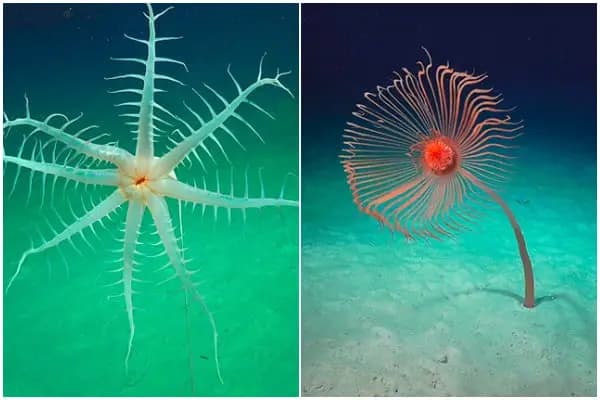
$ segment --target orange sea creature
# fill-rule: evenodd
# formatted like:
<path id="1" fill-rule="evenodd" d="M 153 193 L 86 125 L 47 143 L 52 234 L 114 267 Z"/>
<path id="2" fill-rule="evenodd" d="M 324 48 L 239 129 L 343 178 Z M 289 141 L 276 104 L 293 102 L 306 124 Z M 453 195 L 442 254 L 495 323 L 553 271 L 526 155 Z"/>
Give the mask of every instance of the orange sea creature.
<path id="1" fill-rule="evenodd" d="M 477 218 L 482 202 L 491 198 L 499 204 L 509 219 L 517 240 L 525 277 L 525 291 L 524 306 L 530 308 L 535 306 L 533 271 L 523 235 L 513 213 L 495 191 L 494 185 L 505 180 L 512 157 L 505 153 L 514 147 L 511 141 L 522 134 L 523 122 L 513 122 L 509 114 L 513 109 L 500 109 L 501 95 L 493 93 L 493 89 L 481 87 L 488 76 L 456 71 L 447 64 L 434 68 L 430 54 L 425 48 L 429 63 L 418 62 L 419 69 L 415 75 L 404 67 L 389 86 L 378 86 L 374 93 L 365 93 L 366 104 L 358 104 L 354 115 L 355 121 L 348 122 L 344 135 L 344 146 L 341 159 L 354 200 L 361 211 L 375 218 L 391 230 L 401 232 L 408 238 L 426 237 L 440 239 L 445 236 L 451 236 Z"/>

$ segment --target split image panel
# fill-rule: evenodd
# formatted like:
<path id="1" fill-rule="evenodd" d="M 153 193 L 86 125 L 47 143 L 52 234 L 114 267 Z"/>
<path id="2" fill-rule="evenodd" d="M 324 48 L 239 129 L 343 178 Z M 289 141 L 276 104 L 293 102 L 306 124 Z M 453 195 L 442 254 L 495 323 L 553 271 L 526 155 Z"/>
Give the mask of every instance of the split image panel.
<path id="1" fill-rule="evenodd" d="M 295 396 L 298 392 L 298 142 L 298 4 L 152 4 L 8 4 L 4 6 L 4 288 L 4 395 L 18 396 Z"/>
<path id="2" fill-rule="evenodd" d="M 6 4 L 3 8 L 3 203 L 3 394 L 9 396 L 255 396 L 259 397 L 372 396 L 594 396 L 597 390 L 596 181 L 596 5 L 346 4 L 139 4 Z"/>
<path id="3" fill-rule="evenodd" d="M 596 394 L 596 18 L 594 5 L 338 4 L 303 4 L 302 9 L 302 306 L 301 395 L 308 396 L 592 396 Z"/>

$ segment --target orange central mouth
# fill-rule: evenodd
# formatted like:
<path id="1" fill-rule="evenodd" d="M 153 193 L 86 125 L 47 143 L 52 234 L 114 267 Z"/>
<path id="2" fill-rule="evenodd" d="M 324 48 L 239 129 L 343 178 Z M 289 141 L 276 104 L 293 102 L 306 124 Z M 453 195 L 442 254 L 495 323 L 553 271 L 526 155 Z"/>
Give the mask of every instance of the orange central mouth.
<path id="1" fill-rule="evenodd" d="M 433 139 L 426 144 L 423 153 L 423 161 L 426 167 L 428 167 L 435 175 L 443 175 L 452 172 L 456 165 L 456 154 L 454 150 L 447 142 L 442 139 Z"/>
<path id="2" fill-rule="evenodd" d="M 137 186 L 145 184 L 148 180 L 146 176 L 144 176 L 137 178 L 135 181 L 135 185 Z"/>

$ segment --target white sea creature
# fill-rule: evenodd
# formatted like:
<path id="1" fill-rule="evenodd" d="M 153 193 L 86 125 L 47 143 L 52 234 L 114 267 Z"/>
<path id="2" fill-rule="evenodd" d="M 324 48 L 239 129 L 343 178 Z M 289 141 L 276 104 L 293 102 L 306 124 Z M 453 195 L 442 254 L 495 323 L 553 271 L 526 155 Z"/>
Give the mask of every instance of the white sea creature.
<path id="1" fill-rule="evenodd" d="M 143 65 L 144 74 L 126 73 L 105 79 L 114 80 L 132 80 L 141 83 L 141 87 L 130 87 L 111 92 L 137 95 L 136 100 L 118 104 L 136 110 L 122 115 L 132 119 L 128 124 L 135 126 L 137 142 L 134 154 L 117 146 L 116 142 L 100 143 L 106 134 L 90 139 L 82 139 L 81 135 L 96 126 L 89 126 L 72 133 L 68 132 L 82 116 L 70 118 L 62 114 L 52 114 L 44 119 L 36 119 L 30 114 L 29 100 L 25 97 L 25 117 L 10 119 L 4 112 L 4 129 L 8 135 L 11 128 L 23 126 L 33 128 L 25 137 L 16 156 L 4 155 L 4 162 L 15 164 L 18 168 L 15 184 L 22 167 L 40 173 L 44 180 L 49 175 L 53 177 L 52 192 L 58 177 L 87 185 L 101 185 L 115 188 L 113 192 L 84 215 L 74 215 L 74 222 L 54 229 L 54 236 L 25 251 L 6 287 L 7 292 L 18 277 L 28 257 L 56 246 L 89 228 L 95 233 L 93 225 L 100 222 L 126 203 L 127 209 L 121 263 L 122 274 L 121 281 L 130 329 L 125 365 L 128 370 L 135 330 L 132 284 L 136 270 L 134 259 L 139 231 L 144 212 L 149 211 L 173 271 L 173 276 L 179 278 L 185 291 L 203 307 L 209 317 L 213 331 L 215 364 L 219 380 L 223 383 L 219 366 L 217 332 L 214 320 L 190 276 L 191 272 L 186 267 L 167 205 L 167 198 L 190 203 L 227 209 L 230 219 L 232 209 L 241 209 L 245 220 L 245 209 L 275 206 L 298 207 L 298 202 L 284 198 L 284 184 L 278 197 L 266 197 L 261 175 L 261 196 L 253 198 L 248 195 L 248 176 L 246 171 L 244 196 L 234 196 L 233 181 L 229 192 L 212 191 L 177 180 L 174 169 L 193 156 L 204 166 L 202 158 L 214 159 L 206 143 L 211 140 L 229 161 L 220 139 L 227 134 L 240 145 L 238 132 L 228 126 L 230 121 L 236 120 L 246 126 L 250 132 L 262 139 L 256 129 L 238 111 L 243 104 L 253 107 L 272 118 L 270 114 L 249 98 L 258 89 L 265 86 L 275 87 L 293 95 L 280 79 L 291 72 L 278 72 L 272 77 L 265 77 L 262 68 L 264 55 L 260 62 L 256 80 L 244 88 L 236 80 L 228 67 L 227 71 L 237 91 L 235 98 L 228 100 L 213 88 L 205 86 L 223 105 L 214 107 L 198 92 L 194 90 L 212 116 L 204 120 L 198 111 L 184 103 L 185 108 L 191 117 L 185 118 L 170 111 L 156 101 L 155 94 L 166 90 L 155 87 L 158 82 L 165 81 L 183 85 L 179 80 L 156 72 L 157 66 L 163 63 L 179 64 L 187 70 L 183 61 L 157 56 L 156 43 L 182 37 L 156 37 L 156 21 L 173 7 L 155 14 L 152 7 L 148 4 L 148 39 L 124 36 L 147 47 L 147 58 L 114 58 L 114 60 Z M 165 137 L 164 127 L 182 125 L 175 131 L 178 139 L 171 139 L 172 145 L 164 154 L 156 155 L 155 142 L 160 136 Z M 32 137 L 35 142 L 30 158 L 23 155 L 26 145 Z"/>

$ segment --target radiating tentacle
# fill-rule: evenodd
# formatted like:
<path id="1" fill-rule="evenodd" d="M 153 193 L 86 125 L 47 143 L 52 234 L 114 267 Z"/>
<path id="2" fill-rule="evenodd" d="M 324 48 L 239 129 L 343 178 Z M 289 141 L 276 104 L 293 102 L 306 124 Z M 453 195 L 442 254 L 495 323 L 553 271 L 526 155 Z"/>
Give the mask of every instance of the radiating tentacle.
<path id="1" fill-rule="evenodd" d="M 156 114 L 156 110 L 160 110 L 172 118 L 176 117 L 155 100 L 155 94 L 166 90 L 155 87 L 158 81 L 169 81 L 184 86 L 182 82 L 168 75 L 157 73 L 156 69 L 159 63 L 168 63 L 182 65 L 187 72 L 187 67 L 184 62 L 170 58 L 157 56 L 156 47 L 157 42 L 179 39 L 182 37 L 158 37 L 156 31 L 156 20 L 174 7 L 168 7 L 155 15 L 152 6 L 147 4 L 148 13 L 144 13 L 148 21 L 148 39 L 138 39 L 125 34 L 126 38 L 145 45 L 147 52 L 145 58 L 120 57 L 111 59 L 115 61 L 142 64 L 144 68 L 144 74 L 130 73 L 113 76 L 105 79 L 110 80 L 132 80 L 141 81 L 141 88 L 128 88 L 110 91 L 113 93 L 127 93 L 139 96 L 135 101 L 128 101 L 117 104 L 118 107 L 134 107 L 135 111 L 119 114 L 129 119 L 125 124 L 135 127 L 133 131 L 136 135 L 136 156 L 138 167 L 147 168 L 154 158 L 155 141 L 157 134 L 165 133 L 164 125 L 170 127 L 171 123 Z M 157 126 L 160 122 L 163 126 Z"/>
<path id="2" fill-rule="evenodd" d="M 200 294 L 190 278 L 190 274 L 186 269 L 182 262 L 182 256 L 177 244 L 177 239 L 174 233 L 174 228 L 169 213 L 167 204 L 163 197 L 155 196 L 149 196 L 147 204 L 150 210 L 159 235 L 167 253 L 170 263 L 173 268 L 183 287 L 201 306 L 207 315 L 213 331 L 213 340 L 215 363 L 217 373 L 219 381 L 223 384 L 223 380 L 221 374 L 218 353 L 218 335 L 215 321 L 203 298 Z"/>
<path id="3" fill-rule="evenodd" d="M 80 232 L 87 227 L 107 216 L 111 212 L 121 205 L 125 200 L 120 191 L 118 190 L 96 206 L 89 212 L 81 217 L 72 224 L 59 233 L 51 239 L 45 242 L 38 247 L 34 247 L 26 251 L 22 256 L 15 272 L 9 280 L 6 290 L 7 293 L 14 281 L 19 274 L 26 259 L 29 255 L 36 254 L 53 247 L 70 238 L 75 234 Z"/>
<path id="4" fill-rule="evenodd" d="M 166 175 L 171 171 L 198 146 L 207 138 L 210 137 L 218 143 L 218 141 L 214 136 L 215 131 L 224 126 L 227 121 L 231 118 L 235 118 L 246 125 L 258 136 L 260 136 L 249 123 L 239 115 L 236 111 L 248 98 L 252 93 L 260 87 L 267 85 L 278 87 L 291 94 L 288 88 L 281 82 L 280 78 L 290 73 L 289 72 L 277 73 L 274 78 L 266 78 L 262 77 L 262 60 L 258 79 L 235 97 L 232 101 L 227 103 L 222 111 L 218 113 L 215 112 L 206 100 L 204 100 L 208 105 L 212 115 L 211 119 L 201 126 L 180 142 L 157 162 L 153 174 L 154 178 Z M 226 102 L 224 98 L 219 95 L 219 98 Z"/>
<path id="5" fill-rule="evenodd" d="M 16 157 L 8 156 L 4 156 L 4 161 L 15 164 L 18 166 L 27 168 L 33 171 L 41 172 L 45 175 L 49 174 L 71 180 L 87 184 L 113 186 L 117 186 L 119 181 L 118 169 L 83 169 L 57 164 L 33 161 Z"/>
<path id="6" fill-rule="evenodd" d="M 132 157 L 130 153 L 123 149 L 113 146 L 92 143 L 91 141 L 85 141 L 77 137 L 77 134 L 73 135 L 69 134 L 65 130 L 48 125 L 47 121 L 40 121 L 30 117 L 29 106 L 27 101 L 26 106 L 26 117 L 22 118 L 18 118 L 11 120 L 5 120 L 4 125 L 4 129 L 19 126 L 27 126 L 35 128 L 34 132 L 39 131 L 45 133 L 54 138 L 62 142 L 79 153 L 91 157 L 102 160 L 108 161 L 120 167 L 127 165 L 130 161 Z"/>
<path id="7" fill-rule="evenodd" d="M 143 203 L 136 201 L 130 201 L 128 208 L 125 227 L 125 233 L 123 245 L 123 276 L 122 281 L 124 289 L 124 296 L 130 331 L 127 352 L 125 358 L 125 365 L 126 373 L 128 373 L 133 340 L 135 335 L 135 326 L 133 312 L 133 292 L 132 288 L 134 265 L 134 258 L 137 240 L 145 208 Z"/>
<path id="8" fill-rule="evenodd" d="M 148 23 L 149 35 L 147 43 L 147 57 L 145 63 L 145 72 L 143 82 L 143 86 L 140 104 L 136 153 L 136 159 L 138 163 L 149 163 L 152 159 L 154 155 L 153 136 L 153 129 L 152 125 L 153 115 L 155 68 L 156 51 L 155 46 L 156 33 L 155 32 L 155 18 L 152 7 L 149 3 L 148 5 Z"/>
<path id="9" fill-rule="evenodd" d="M 285 199 L 281 197 L 277 198 L 268 198 L 263 195 L 257 198 L 243 197 L 236 197 L 230 194 L 223 194 L 218 190 L 215 192 L 204 189 L 197 188 L 175 180 L 164 179 L 153 185 L 153 190 L 161 195 L 189 202 L 203 204 L 208 206 L 241 209 L 270 207 L 271 206 L 283 206 L 298 207 L 298 201 Z"/>

